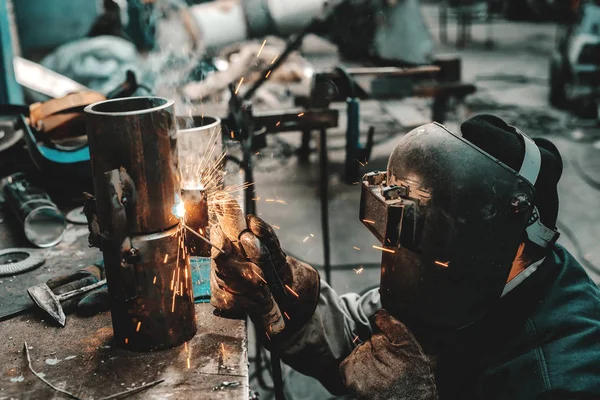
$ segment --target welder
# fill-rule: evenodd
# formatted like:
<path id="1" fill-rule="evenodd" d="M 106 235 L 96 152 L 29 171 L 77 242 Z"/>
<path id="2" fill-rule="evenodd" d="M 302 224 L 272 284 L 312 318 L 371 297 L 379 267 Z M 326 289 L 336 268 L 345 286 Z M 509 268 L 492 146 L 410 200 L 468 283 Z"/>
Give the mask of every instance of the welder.
<path id="1" fill-rule="evenodd" d="M 386 173 L 366 174 L 361 201 L 361 219 L 382 243 L 381 286 L 362 295 L 351 293 L 339 296 L 312 267 L 285 254 L 271 226 L 252 214 L 244 220 L 236 201 L 225 199 L 216 209 L 221 221 L 210 237 L 224 252 L 214 251 L 211 277 L 212 303 L 221 315 L 247 314 L 266 334 L 261 338 L 266 347 L 299 372 L 316 378 L 333 394 L 349 393 L 360 399 L 555 399 L 600 398 L 600 292 L 577 261 L 557 243 L 558 185 L 563 163 L 556 147 L 545 138 L 533 139 L 496 117 L 482 114 L 463 123 L 457 134 L 434 122 L 415 129 L 403 136 L 390 156 Z M 274 267 L 288 295 L 285 306 L 276 303 L 263 272 Z M 264 250 L 259 257 L 252 254 L 257 244 Z"/>

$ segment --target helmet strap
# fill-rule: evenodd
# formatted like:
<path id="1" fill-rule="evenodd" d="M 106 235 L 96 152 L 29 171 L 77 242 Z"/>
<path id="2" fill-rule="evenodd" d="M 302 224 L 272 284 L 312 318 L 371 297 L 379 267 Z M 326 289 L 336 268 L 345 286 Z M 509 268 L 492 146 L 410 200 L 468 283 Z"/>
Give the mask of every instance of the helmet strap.
<path id="1" fill-rule="evenodd" d="M 525 150 L 524 158 L 520 169 L 518 173 L 525 179 L 535 186 L 541 167 L 541 154 L 538 146 L 532 139 L 516 127 L 512 127 L 523 139 Z M 560 235 L 558 231 L 547 227 L 541 223 L 537 207 L 534 207 L 533 213 L 526 229 L 528 240 L 545 249 L 554 244 Z"/>

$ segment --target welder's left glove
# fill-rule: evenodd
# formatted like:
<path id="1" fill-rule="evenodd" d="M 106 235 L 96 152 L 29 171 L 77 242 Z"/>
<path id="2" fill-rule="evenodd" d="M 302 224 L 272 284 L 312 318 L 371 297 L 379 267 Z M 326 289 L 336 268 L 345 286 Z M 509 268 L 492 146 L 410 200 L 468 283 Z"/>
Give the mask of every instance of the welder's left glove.
<path id="1" fill-rule="evenodd" d="M 261 219 L 251 214 L 246 219 L 236 200 L 226 193 L 218 193 L 213 201 L 215 214 L 219 224 L 211 229 L 211 241 L 221 248 L 225 253 L 212 249 L 211 287 L 212 294 L 211 303 L 221 315 L 240 315 L 249 314 L 252 320 L 271 336 L 284 332 L 289 333 L 301 326 L 312 316 L 316 307 L 320 287 L 318 274 L 315 269 L 285 254 L 272 227 Z M 268 277 L 262 271 L 266 269 L 275 271 L 284 286 L 287 297 L 286 304 L 277 304 L 267 284 Z"/>
<path id="2" fill-rule="evenodd" d="M 439 399 L 434 377 L 434 366 L 413 335 L 404 324 L 392 317 L 385 309 L 376 312 L 371 319 L 374 331 L 370 339 L 356 348 L 340 365 L 343 382 L 348 391 L 358 399 L 385 400 L 395 399 L 418 400 L 426 400 Z"/>

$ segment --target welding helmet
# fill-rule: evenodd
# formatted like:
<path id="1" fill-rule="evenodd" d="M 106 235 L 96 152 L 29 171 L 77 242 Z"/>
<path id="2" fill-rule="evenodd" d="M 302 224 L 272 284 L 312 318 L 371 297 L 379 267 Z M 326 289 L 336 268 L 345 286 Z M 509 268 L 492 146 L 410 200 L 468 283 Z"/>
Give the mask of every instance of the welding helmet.
<path id="1" fill-rule="evenodd" d="M 521 136 L 526 151 L 519 170 L 512 169 L 460 136 L 434 122 L 412 130 L 402 138 L 391 154 L 386 172 L 373 172 L 364 176 L 362 184 L 360 219 L 382 244 L 381 296 L 382 306 L 398 319 L 416 321 L 424 326 L 446 329 L 458 329 L 478 320 L 501 295 L 520 243 L 528 240 L 544 248 L 552 245 L 558 236 L 557 232 L 541 224 L 535 205 L 535 184 L 540 170 L 541 158 L 539 149 L 533 140 L 514 128 L 516 134 Z"/>

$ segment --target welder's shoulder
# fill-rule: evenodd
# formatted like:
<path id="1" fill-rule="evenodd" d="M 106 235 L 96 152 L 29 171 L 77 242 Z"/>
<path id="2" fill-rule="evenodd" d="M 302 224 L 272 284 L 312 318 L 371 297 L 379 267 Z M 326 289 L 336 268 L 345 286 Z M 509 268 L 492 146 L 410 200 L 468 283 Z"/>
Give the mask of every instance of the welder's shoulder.
<path id="1" fill-rule="evenodd" d="M 540 376 L 544 382 L 545 394 L 539 399 L 552 398 L 563 399 L 584 398 L 588 395 L 600 399 L 600 291 L 596 285 L 589 277 L 583 268 L 567 250 L 557 244 L 549 261 L 559 266 L 559 272 L 546 297 L 535 314 L 530 318 L 527 331 L 533 338 L 536 348 Z"/>

